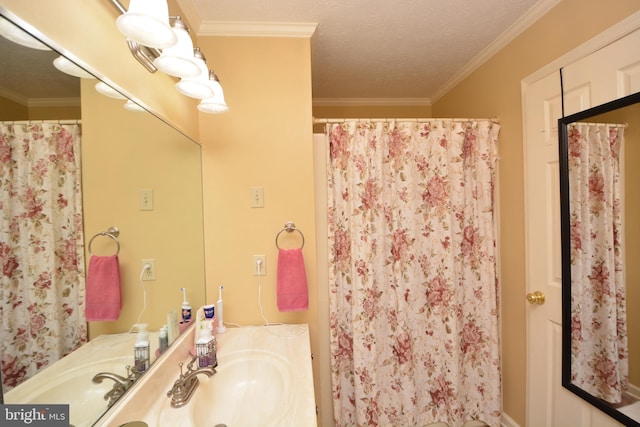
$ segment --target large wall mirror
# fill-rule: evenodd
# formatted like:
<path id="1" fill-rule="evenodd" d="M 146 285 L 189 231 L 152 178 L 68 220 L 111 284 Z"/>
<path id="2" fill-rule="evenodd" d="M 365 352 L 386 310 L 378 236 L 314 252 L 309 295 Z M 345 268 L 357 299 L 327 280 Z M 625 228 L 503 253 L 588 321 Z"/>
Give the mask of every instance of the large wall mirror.
<path id="1" fill-rule="evenodd" d="M 640 228 L 636 220 L 640 204 L 640 167 L 640 92 L 572 115 L 559 120 L 560 152 L 563 312 L 562 316 L 563 334 L 562 384 L 566 388 L 627 426 L 640 426 L 640 311 L 636 309 L 640 304 Z"/>
<path id="2" fill-rule="evenodd" d="M 122 376 L 126 376 L 126 365 L 133 365 L 134 346 L 128 346 L 122 359 L 115 366 L 100 364 L 100 353 L 109 348 L 112 337 L 127 336 L 134 342 L 134 323 L 146 323 L 151 334 L 152 361 L 157 343 L 157 332 L 167 321 L 168 313 L 179 312 L 183 286 L 194 309 L 205 303 L 204 255 L 202 201 L 201 146 L 149 111 L 134 111 L 124 108 L 126 100 L 107 96 L 95 89 L 99 79 L 71 77 L 58 71 L 51 62 L 63 52 L 27 48 L 0 36 L 0 121 L 78 121 L 81 125 L 82 204 L 85 265 L 89 264 L 90 254 L 87 245 L 92 238 L 114 226 L 118 228 L 122 305 L 117 321 L 88 322 L 87 329 L 88 346 L 95 347 L 89 379 L 100 370 L 109 370 Z M 76 374 L 79 370 L 74 373 L 54 372 L 36 392 L 27 393 L 42 400 L 33 402 L 11 397 L 21 384 L 3 388 L 3 403 L 69 403 L 72 425 L 92 425 L 113 403 L 103 398 L 105 386 L 108 391 L 113 383 L 110 379 L 98 385 Z M 116 247 L 110 238 L 98 237 L 92 244 L 92 254 L 112 254 Z M 156 276 L 154 281 L 140 281 L 142 259 L 155 259 Z M 2 377 L 14 375 L 9 343 L 0 348 L 2 359 Z M 18 27 L 33 29 L 29 24 L 17 19 L 0 6 L 0 19 Z M 65 365 L 57 363 L 40 367 L 42 371 L 25 380 L 24 384 Z M 153 197 L 152 209 L 141 206 L 141 197 L 150 191 Z M 37 30 L 31 32 L 45 45 L 52 45 Z M 94 413 L 81 410 L 93 405 L 89 400 L 97 397 Z M 4 291 L 1 305 L 9 302 L 8 293 Z M 11 316 L 9 309 L 1 309 L 1 316 Z M 71 392 L 61 390 L 67 382 L 71 387 Z M 56 319 L 43 319 L 44 327 Z M 123 53 L 129 54 L 123 38 Z M 37 336 L 29 336 L 30 340 L 37 341 Z M 86 396 L 87 390 L 96 396 Z"/>

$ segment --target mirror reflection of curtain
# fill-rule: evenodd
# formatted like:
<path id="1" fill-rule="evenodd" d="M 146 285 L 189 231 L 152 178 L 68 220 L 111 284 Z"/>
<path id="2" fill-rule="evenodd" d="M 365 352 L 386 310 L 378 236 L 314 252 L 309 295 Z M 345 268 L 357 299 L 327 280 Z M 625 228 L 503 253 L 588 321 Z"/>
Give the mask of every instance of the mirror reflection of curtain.
<path id="1" fill-rule="evenodd" d="M 593 395 L 612 403 L 619 403 L 628 385 L 628 358 L 624 271 L 624 259 L 621 240 L 623 236 L 621 212 L 620 163 L 619 156 L 624 139 L 624 126 L 604 124 L 574 123 L 568 128 L 569 166 L 570 227 L 571 231 L 572 327 L 571 370 L 572 382 Z"/>
<path id="2" fill-rule="evenodd" d="M 0 122 L 0 212 L 2 224 L 0 239 L 0 260 L 2 268 L 0 294 L 2 377 L 4 388 L 8 390 L 69 353 L 86 341 L 87 333 L 84 315 L 84 258 L 82 214 L 80 154 L 81 129 L 79 124 L 68 124 L 33 122 Z"/>
<path id="3" fill-rule="evenodd" d="M 492 427 L 500 424 L 501 405 L 495 215 L 494 197 L 497 138 L 500 126 L 487 120 L 464 122 L 436 119 L 424 123 L 351 121 L 327 125 L 328 154 L 329 242 L 330 331 L 334 411 L 337 425 L 428 425 L 439 421 L 457 427 L 469 420 L 481 420 Z"/>

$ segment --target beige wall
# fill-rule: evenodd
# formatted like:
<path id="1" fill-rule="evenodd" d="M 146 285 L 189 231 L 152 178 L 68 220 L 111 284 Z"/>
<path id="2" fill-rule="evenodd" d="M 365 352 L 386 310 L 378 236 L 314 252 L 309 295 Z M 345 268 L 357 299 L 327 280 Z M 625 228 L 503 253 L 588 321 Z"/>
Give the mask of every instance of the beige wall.
<path id="1" fill-rule="evenodd" d="M 82 80 L 82 147 L 83 195 L 85 248 L 93 236 L 113 226 L 120 228 L 120 262 L 123 306 L 118 320 L 113 322 L 89 322 L 90 338 L 103 333 L 116 333 L 127 331 L 137 322 L 144 305 L 142 284 L 139 279 L 143 259 L 156 259 L 156 280 L 143 282 L 146 289 L 146 307 L 139 322 L 149 323 L 149 330 L 157 330 L 167 322 L 166 313 L 175 309 L 179 315 L 182 298 L 181 287 L 186 287 L 188 299 L 194 310 L 205 303 L 202 203 L 201 147 L 149 113 L 136 113 L 123 109 L 124 101 L 109 98 L 99 94 L 94 88 L 96 80 Z M 98 237 L 92 244 L 92 252 L 97 255 L 109 255 L 115 252 L 115 244 L 107 237 Z M 139 207 L 139 189 L 153 189 L 154 210 L 142 211 Z M 87 266 L 90 257 L 86 250 Z"/>
<path id="2" fill-rule="evenodd" d="M 243 325 L 263 323 L 258 303 L 258 279 L 252 275 L 254 254 L 266 254 L 266 276 L 261 277 L 261 297 L 265 316 L 270 323 L 309 323 L 312 352 L 318 356 L 318 303 L 316 276 L 316 246 L 314 200 L 311 93 L 311 67 L 310 40 L 305 38 L 200 37 L 199 44 L 221 80 L 230 111 L 222 115 L 200 115 L 200 138 L 203 150 L 204 203 L 207 300 L 213 303 L 217 298 L 218 286 L 224 285 L 225 321 Z M 280 314 L 276 305 L 277 249 L 275 243 L 276 235 L 288 221 L 293 221 L 305 237 L 304 254 L 309 292 L 309 311 Z M 265 208 L 250 208 L 250 186 L 263 186 Z M 287 236 L 285 232 L 279 241 L 283 247 L 296 247 L 300 242 L 295 235 Z M 318 393 L 318 357 L 313 360 L 316 389 Z"/>
<path id="3" fill-rule="evenodd" d="M 433 114 L 439 117 L 499 117 L 501 121 L 499 174 L 500 178 L 500 218 L 501 238 L 500 242 L 502 303 L 502 343 L 504 387 L 503 391 L 504 411 L 520 425 L 525 425 L 526 382 L 525 309 L 525 293 L 524 190 L 521 91 L 520 81 L 527 76 L 636 11 L 640 10 L 640 3 L 634 0 L 618 0 L 604 4 L 599 0 L 562 0 L 557 6 L 433 105 Z"/>

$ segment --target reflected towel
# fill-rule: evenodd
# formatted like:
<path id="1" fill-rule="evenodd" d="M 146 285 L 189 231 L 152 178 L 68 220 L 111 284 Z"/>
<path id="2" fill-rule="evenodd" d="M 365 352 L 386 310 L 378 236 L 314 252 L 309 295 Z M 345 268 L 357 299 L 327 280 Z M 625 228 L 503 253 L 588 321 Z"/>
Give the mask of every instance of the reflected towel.
<path id="1" fill-rule="evenodd" d="M 308 309 L 308 289 L 304 262 L 302 253 L 302 249 L 279 249 L 277 277 L 277 304 L 279 311 L 283 312 L 290 311 L 300 311 Z"/>
<path id="2" fill-rule="evenodd" d="M 121 307 L 121 288 L 119 264 L 117 255 L 110 256 L 91 256 L 89 264 L 86 282 L 86 298 L 85 315 L 87 321 L 110 321 L 117 320 L 119 316 Z"/>

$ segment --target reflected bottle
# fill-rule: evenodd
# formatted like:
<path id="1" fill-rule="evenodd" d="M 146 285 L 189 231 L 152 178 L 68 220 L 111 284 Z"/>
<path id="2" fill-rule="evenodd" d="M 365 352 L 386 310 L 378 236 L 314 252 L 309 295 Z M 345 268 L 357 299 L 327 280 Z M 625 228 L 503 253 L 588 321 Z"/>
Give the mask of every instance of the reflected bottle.
<path id="1" fill-rule="evenodd" d="M 148 333 L 146 329 L 147 325 L 145 324 L 137 324 L 138 333 L 134 347 L 134 365 L 135 369 L 138 373 L 142 373 L 146 371 L 149 367 L 150 362 L 149 345 Z"/>

